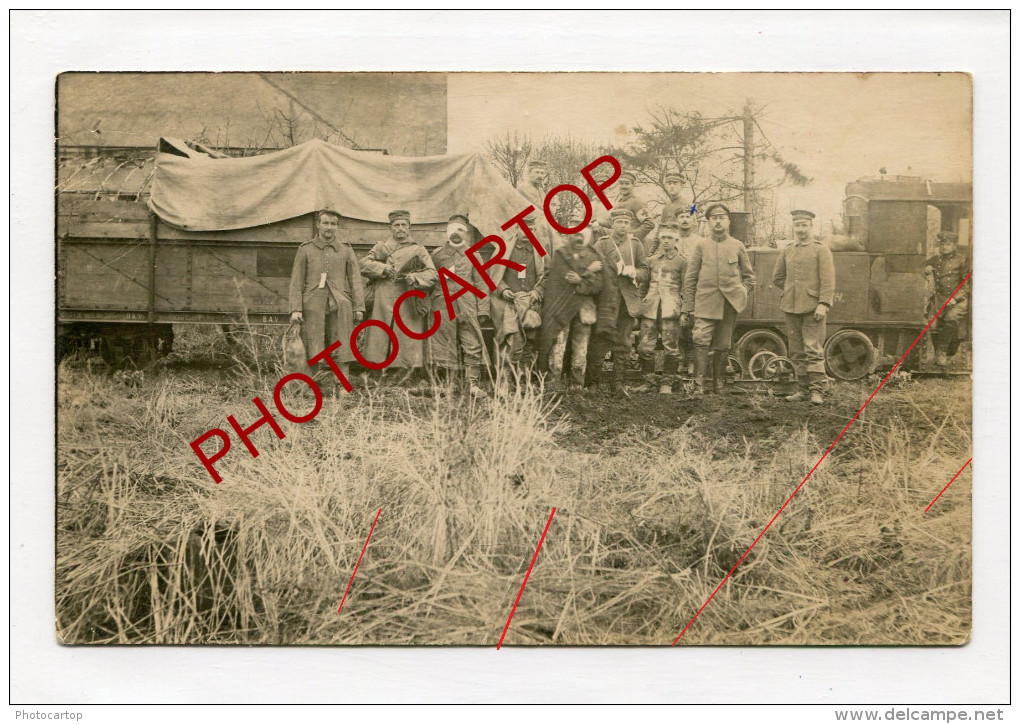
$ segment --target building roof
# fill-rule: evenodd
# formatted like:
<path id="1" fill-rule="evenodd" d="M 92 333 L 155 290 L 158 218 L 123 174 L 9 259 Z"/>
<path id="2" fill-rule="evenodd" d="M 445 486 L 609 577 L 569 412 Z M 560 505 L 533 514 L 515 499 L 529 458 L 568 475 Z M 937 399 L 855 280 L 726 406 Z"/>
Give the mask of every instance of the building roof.
<path id="1" fill-rule="evenodd" d="M 438 155 L 446 152 L 446 74 L 374 73 L 73 73 L 60 74 L 57 82 L 58 142 L 61 146 L 154 148 L 160 136 L 177 137 L 214 147 L 254 153 L 284 148 L 315 138 L 357 149 L 384 149 L 392 155 Z"/>

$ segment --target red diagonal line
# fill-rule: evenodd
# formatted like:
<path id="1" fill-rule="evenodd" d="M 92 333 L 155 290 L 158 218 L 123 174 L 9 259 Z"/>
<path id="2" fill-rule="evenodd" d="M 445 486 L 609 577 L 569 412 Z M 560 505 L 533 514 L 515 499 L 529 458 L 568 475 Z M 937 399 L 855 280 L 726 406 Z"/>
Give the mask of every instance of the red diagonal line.
<path id="1" fill-rule="evenodd" d="M 355 566 L 342 598 L 340 605 L 338 609 L 339 614 L 341 612 L 357 571 L 373 532 L 382 510 L 382 508 L 380 508 L 374 520 L 367 538 Z"/>
<path id="2" fill-rule="evenodd" d="M 520 590 L 514 603 L 507 622 L 497 645 L 497 651 L 501 648 L 504 639 L 506 635 L 515 612 L 540 551 L 556 510 L 555 506 L 551 512 L 548 520 L 537 547 L 526 575 L 522 583 Z"/>
<path id="3" fill-rule="evenodd" d="M 923 512 L 927 513 L 942 495 L 972 461 L 972 458 L 969 458 L 960 469 L 940 492 L 935 497 Z"/>
<path id="4" fill-rule="evenodd" d="M 761 532 L 714 590 L 701 607 L 689 621 L 671 645 L 676 645 L 715 596 L 753 549 L 778 517 L 788 505 L 843 436 L 909 354 L 959 291 L 970 279 L 971 273 L 967 275 L 883 379 L 865 402 L 825 451 L 809 472 L 766 525 Z"/>

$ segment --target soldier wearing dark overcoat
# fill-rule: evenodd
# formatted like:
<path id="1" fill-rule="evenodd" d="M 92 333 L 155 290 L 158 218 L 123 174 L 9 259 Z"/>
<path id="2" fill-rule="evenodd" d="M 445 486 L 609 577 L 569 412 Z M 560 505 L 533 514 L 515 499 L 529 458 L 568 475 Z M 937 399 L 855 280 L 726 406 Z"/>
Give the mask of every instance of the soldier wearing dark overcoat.
<path id="1" fill-rule="evenodd" d="M 289 300 L 292 322 L 301 323 L 302 337 L 308 358 L 314 357 L 337 340 L 343 344 L 332 355 L 345 374 L 353 357 L 350 336 L 355 326 L 363 319 L 365 308 L 363 287 L 358 262 L 351 247 L 339 239 L 340 214 L 332 209 L 324 209 L 317 213 L 317 235 L 298 248 L 292 269 L 289 291 Z M 319 362 L 318 376 L 334 377 L 324 362 Z"/>
<path id="2" fill-rule="evenodd" d="M 648 268 L 643 245 L 631 232 L 634 216 L 628 209 L 614 208 L 611 213 L 612 229 L 610 234 L 596 242 L 595 249 L 602 259 L 610 283 L 603 286 L 597 333 L 589 358 L 600 362 L 607 348 L 612 349 L 614 376 L 614 386 L 619 386 L 622 381 L 631 350 L 632 338 L 636 321 L 641 315 L 645 290 L 649 277 Z M 605 324 L 602 309 L 608 305 L 614 309 L 615 317 L 608 328 Z"/>
<path id="3" fill-rule="evenodd" d="M 969 266 L 966 257 L 957 250 L 958 235 L 952 232 L 940 232 L 937 236 L 940 243 L 939 253 L 928 260 L 925 271 L 933 292 L 928 311 L 930 316 L 934 316 L 946 303 L 946 308 L 937 320 L 934 331 L 934 344 L 936 355 L 936 364 L 941 367 L 947 366 L 950 358 L 956 354 L 960 343 L 961 328 L 966 323 L 970 297 L 968 287 L 963 287 L 950 299 L 952 294 L 967 276 Z"/>
<path id="4" fill-rule="evenodd" d="M 717 202 L 708 205 L 706 212 L 711 236 L 696 245 L 686 269 L 683 297 L 684 324 L 689 325 L 694 317 L 692 335 L 695 353 L 695 394 L 703 393 L 711 356 L 713 392 L 719 392 L 722 388 L 737 314 L 746 308 L 749 293 L 755 285 L 755 276 L 743 243 L 729 235 L 730 211 L 725 204 Z"/>
<path id="5" fill-rule="evenodd" d="M 794 241 L 780 251 L 773 270 L 772 283 L 781 290 L 780 309 L 784 312 L 789 354 L 797 376 L 799 391 L 785 398 L 789 401 L 809 401 L 814 404 L 823 404 L 822 390 L 825 379 L 824 348 L 826 337 L 826 319 L 835 295 L 835 270 L 832 253 L 827 245 L 811 237 L 815 213 L 796 209 L 792 214 Z"/>
<path id="6" fill-rule="evenodd" d="M 411 217 L 409 211 L 397 210 L 388 214 L 391 237 L 376 244 L 360 263 L 361 272 L 374 286 L 374 301 L 370 318 L 384 322 L 392 329 L 398 341 L 397 354 L 389 368 L 404 370 L 404 376 L 423 365 L 423 341 L 409 338 L 394 321 L 394 307 L 398 298 L 410 289 L 430 291 L 438 279 L 431 256 L 425 248 L 410 236 Z M 383 329 L 373 326 L 365 331 L 365 345 L 361 350 L 363 355 L 373 363 L 390 358 L 392 341 Z M 417 304 L 406 302 L 400 308 L 401 319 L 410 330 L 421 335 L 426 330 L 426 318 L 421 314 Z"/>
<path id="7" fill-rule="evenodd" d="M 529 323 L 529 319 L 541 324 L 541 312 L 546 270 L 546 258 L 540 255 L 520 227 L 516 225 L 505 258 L 525 268 L 520 272 L 501 264 L 494 265 L 488 273 L 491 280 L 496 286 L 489 299 L 489 307 L 494 330 L 494 352 L 497 362 L 521 367 L 530 372 L 537 360 L 539 328 Z M 536 214 L 529 214 L 523 219 L 530 229 L 534 227 Z"/>

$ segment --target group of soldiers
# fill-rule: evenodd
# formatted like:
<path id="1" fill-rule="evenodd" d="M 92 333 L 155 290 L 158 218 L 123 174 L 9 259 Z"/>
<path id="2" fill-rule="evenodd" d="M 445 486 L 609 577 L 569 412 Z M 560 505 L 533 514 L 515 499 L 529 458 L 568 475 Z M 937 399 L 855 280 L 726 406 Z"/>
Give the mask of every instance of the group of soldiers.
<path id="1" fill-rule="evenodd" d="M 545 374 L 547 387 L 555 390 L 599 384 L 618 392 L 633 351 L 634 331 L 638 332 L 637 354 L 642 375 L 641 391 L 675 392 L 680 372 L 693 367 L 693 394 L 718 393 L 723 388 L 736 317 L 746 306 L 756 278 L 743 243 L 730 236 L 730 209 L 722 202 L 709 203 L 703 210 L 708 236 L 695 233 L 698 209 L 682 198 L 682 176 L 668 173 L 663 182 L 670 198 L 657 222 L 633 193 L 635 174 L 623 170 L 613 189 L 612 209 L 578 233 L 557 240 L 549 256 L 541 256 L 518 224 L 510 231 L 504 258 L 516 264 L 492 264 L 488 274 L 496 287 L 489 292 L 466 253 L 473 238 L 466 213 L 449 217 L 444 245 L 430 252 L 411 237 L 411 213 L 399 209 L 389 214 L 390 238 L 376 244 L 361 261 L 338 237 L 339 212 L 327 209 L 318 214 L 318 234 L 298 249 L 290 284 L 291 319 L 300 323 L 308 352 L 347 338 L 366 315 L 366 287 L 372 300 L 369 319 L 380 323 L 364 330 L 357 344 L 362 357 L 377 362 L 393 357 L 383 374 L 402 383 L 417 375 L 461 375 L 472 395 L 485 396 L 482 371 L 491 368 L 482 329 L 493 329 L 495 365 L 508 365 L 525 374 Z M 780 306 L 785 316 L 789 355 L 800 387 L 788 400 L 823 403 L 825 322 L 836 291 L 832 251 L 813 236 L 813 212 L 792 211 L 794 241 L 780 251 L 771 280 L 781 291 Z M 545 165 L 534 161 L 517 189 L 533 204 L 543 194 Z M 463 293 L 449 300 L 438 282 L 441 267 L 486 293 Z M 342 345 L 333 358 L 344 367 L 355 358 L 352 345 Z M 408 290 L 420 290 L 414 304 L 404 303 L 396 320 L 393 307 Z M 436 310 L 448 310 L 448 304 L 456 316 L 430 328 Z M 664 349 L 661 373 L 656 370 L 656 349 Z M 612 375 L 604 374 L 602 361 L 612 356 Z M 536 229 L 534 216 L 523 221 Z"/>

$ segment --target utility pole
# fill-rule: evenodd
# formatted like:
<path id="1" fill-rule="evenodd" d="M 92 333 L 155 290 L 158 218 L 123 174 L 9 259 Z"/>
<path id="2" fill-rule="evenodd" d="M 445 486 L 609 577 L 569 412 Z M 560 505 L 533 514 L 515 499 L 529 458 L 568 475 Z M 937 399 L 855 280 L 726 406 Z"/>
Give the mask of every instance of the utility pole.
<path id="1" fill-rule="evenodd" d="M 752 199 L 752 190 L 754 183 L 754 121 L 750 101 L 747 101 L 743 111 L 744 172 L 743 187 L 743 195 L 744 211 L 748 213 L 747 222 L 747 238 L 746 242 L 748 246 L 753 245 L 754 233 L 754 225 Z"/>

